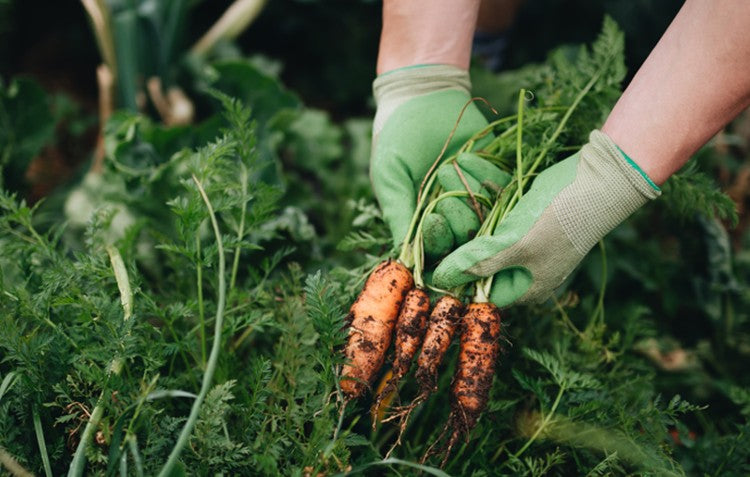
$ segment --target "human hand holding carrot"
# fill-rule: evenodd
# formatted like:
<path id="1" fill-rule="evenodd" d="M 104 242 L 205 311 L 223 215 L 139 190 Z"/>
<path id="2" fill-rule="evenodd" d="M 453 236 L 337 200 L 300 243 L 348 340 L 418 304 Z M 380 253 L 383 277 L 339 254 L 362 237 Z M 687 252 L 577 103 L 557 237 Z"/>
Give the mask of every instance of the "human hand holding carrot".
<path id="1" fill-rule="evenodd" d="M 490 299 L 500 306 L 541 301 L 550 295 L 574 269 L 593 245 L 641 205 L 659 194 L 659 185 L 686 163 L 691 156 L 750 103 L 750 38 L 746 34 L 750 9 L 749 3 L 734 0 L 715 10 L 707 3 L 694 0 L 686 3 L 619 99 L 599 132 L 595 132 L 581 152 L 542 172 L 535 180 L 530 191 L 524 195 L 491 235 L 473 240 L 446 257 L 432 276 L 436 286 L 447 287 L 494 275 Z"/>
<path id="2" fill-rule="evenodd" d="M 420 186 L 453 129 L 457 118 L 470 100 L 468 71 L 449 65 L 426 65 L 403 68 L 381 75 L 374 82 L 373 87 L 376 101 L 378 106 L 373 127 L 373 141 L 370 172 L 374 190 L 380 204 L 396 245 L 402 242 L 406 236 L 417 202 Z M 469 103 L 447 147 L 446 154 L 452 153 L 479 129 L 486 125 L 487 121 L 475 105 Z"/>
<path id="3" fill-rule="evenodd" d="M 480 237 L 464 245 L 443 260 L 434 273 L 433 280 L 437 286 L 449 288 L 495 275 L 489 299 L 498 306 L 538 302 L 547 298 L 569 275 L 593 246 L 612 229 L 649 200 L 659 196 L 660 190 L 636 164 L 619 150 L 609 137 L 599 131 L 594 131 L 581 151 L 542 172 L 504 220 L 497 227 L 492 235 Z"/>

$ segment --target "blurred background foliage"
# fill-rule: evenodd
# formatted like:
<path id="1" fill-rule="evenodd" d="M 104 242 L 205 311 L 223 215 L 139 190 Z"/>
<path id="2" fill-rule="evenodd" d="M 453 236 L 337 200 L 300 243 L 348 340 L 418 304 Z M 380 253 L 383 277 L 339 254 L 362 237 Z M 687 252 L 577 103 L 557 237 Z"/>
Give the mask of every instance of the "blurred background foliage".
<path id="1" fill-rule="evenodd" d="M 302 295 L 327 296 L 330 314 L 345 308 L 372 260 L 386 251 L 388 238 L 372 196 L 368 176 L 370 120 L 374 112 L 371 91 L 380 25 L 380 2 L 344 0 L 276 0 L 266 2 L 257 18 L 233 40 L 216 42 L 209 51 L 195 56 L 193 47 L 231 5 L 231 1 L 169 0 L 109 0 L 116 59 L 112 67 L 124 78 L 104 126 L 96 72 L 104 57 L 82 3 L 0 0 L 0 186 L 39 206 L 34 215 L 39 230 L 52 231 L 65 261 L 92 247 L 91 226 L 118 239 L 145 292 L 171 303 L 166 311 L 141 303 L 144 310 L 186 332 L 184 341 L 158 334 L 170 361 L 168 381 L 195 392 L 196 331 L 197 304 L 190 267 L 200 267 L 200 256 L 186 264 L 153 246 L 157 243 L 178 243 L 183 231 L 165 202 L 183 193 L 188 151 L 203 147 L 228 128 L 224 106 L 209 89 L 227 93 L 252 109 L 255 160 L 250 181 L 273 189 L 274 213 L 265 212 L 247 240 L 254 245 L 243 251 L 242 283 L 250 285 L 234 297 L 233 306 L 262 296 L 251 316 L 235 315 L 233 348 L 219 369 L 220 383 L 241 376 L 234 404 L 229 386 L 218 390 L 213 406 L 237 416 L 251 408 L 289 434 L 278 443 L 262 422 L 244 422 L 231 429 L 233 439 L 251 428 L 255 440 L 237 454 L 237 462 L 221 459 L 230 451 L 211 447 L 213 472 L 254 465 L 269 473 L 348 468 L 336 459 L 362 466 L 377 459 L 393 432 L 372 433 L 354 412 L 345 423 L 356 431 L 325 447 L 338 417 L 333 406 L 304 410 L 299 402 L 323 401 L 330 390 L 316 387 L 321 369 L 309 363 L 316 354 L 325 310 L 305 311 Z M 477 445 L 464 446 L 449 468 L 452 473 L 486 475 L 502 460 L 508 475 L 624 475 L 644 471 L 626 460 L 645 443 L 653 447 L 646 457 L 671 468 L 670 457 L 686 475 L 748 475 L 750 400 L 750 378 L 744 370 L 750 356 L 750 214 L 746 213 L 750 194 L 750 120 L 743 114 L 700 151 L 689 168 L 665 187 L 664 197 L 616 230 L 590 254 L 553 305 L 510 310 L 506 316 L 508 345 Z M 508 110 L 528 71 L 560 45 L 590 43 L 598 34 L 604 13 L 613 17 L 625 34 L 626 67 L 632 76 L 683 2 L 676 0 L 526 0 L 509 35 L 505 68 L 498 76 L 475 63 L 472 73 L 476 92 Z M 561 383 L 542 370 L 556 367 L 592 374 L 598 381 L 597 387 L 567 391 L 559 409 L 567 416 L 547 428 L 524 461 L 505 460 L 506 447 L 538 426 L 537 403 L 547 405 Z M 44 403 L 57 402 L 70 394 L 83 403 L 97 395 L 96 377 L 61 377 L 32 362 L 48 386 L 36 398 Z M 713 213 L 698 213 L 686 203 L 715 199 L 697 194 L 717 184 L 736 204 L 739 223 L 733 227 Z M 404 439 L 415 443 L 403 456 L 413 458 L 448 405 L 446 392 L 420 414 Z M 193 109 L 189 121 L 180 123 L 146 87 L 148 77 L 157 77 L 169 107 L 169 88 L 178 87 Z M 57 429 L 51 409 L 41 415 L 58 471 L 67 465 L 65 445 L 76 421 Z M 35 439 L 19 439 L 13 453 L 41 473 Z M 0 377 L 12 376 L 17 343 L 2 341 Z M 206 418 L 202 446 L 215 442 L 223 422 L 219 411 Z M 30 417 L 19 412 L 0 414 L 3 430 L 31 424 Z M 26 286 L 4 255 L 0 285 Z M 6 392 L 1 412 L 32 394 L 19 385 Z M 265 394 L 250 405 L 247 389 L 270 384 L 277 398 Z M 134 400 L 145 394 L 135 379 L 120 390 Z M 155 438 L 147 454 L 162 459 L 167 445 Z M 78 323 L 70 328 L 94 344 L 98 339 Z M 106 275 L 107 267 L 93 260 L 80 270 L 92 271 Z M 145 366 L 149 373 L 165 372 L 159 356 Z M 178 424 L 166 418 L 157 426 L 167 436 Z M 624 455 L 620 463 L 602 443 L 608 440 Z M 116 210 L 103 219 L 94 212 L 103 204 Z M 150 330 L 138 338 L 147 354 Z M 126 405 L 112 404 L 108 412 L 115 417 Z M 206 268 L 217 260 L 209 244 Z M 322 268 L 336 280 L 309 274 Z M 107 467 L 103 449 L 91 454 Z M 593 438 L 583 442 L 575 437 L 588 431 Z M 292 406 L 294 418 L 280 425 Z M 260 460 L 239 462 L 249 453 Z M 43 270 L 29 282 L 43 282 Z M 314 328 L 298 316 L 312 316 Z M 155 403 L 148 416 L 163 412 Z"/>

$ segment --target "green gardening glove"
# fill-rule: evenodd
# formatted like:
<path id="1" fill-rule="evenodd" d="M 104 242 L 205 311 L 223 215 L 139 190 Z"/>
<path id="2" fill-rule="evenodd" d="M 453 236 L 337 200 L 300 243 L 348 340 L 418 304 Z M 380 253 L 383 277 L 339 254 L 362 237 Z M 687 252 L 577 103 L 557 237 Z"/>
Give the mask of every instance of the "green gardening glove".
<path id="1" fill-rule="evenodd" d="M 444 255 L 453 249 L 455 245 L 461 245 L 474 237 L 489 210 L 468 198 L 445 197 L 436 204 L 435 213 L 427 214 L 423 228 L 424 249 L 427 254 L 436 257 Z M 488 161 L 472 153 L 467 152 L 459 155 L 456 159 L 440 166 L 437 171 L 437 180 L 443 192 L 459 191 L 463 192 L 469 190 L 476 195 L 480 195 L 492 200 L 496 197 L 502 187 L 506 186 L 511 180 L 511 176 Z"/>
<path id="2" fill-rule="evenodd" d="M 549 297 L 563 282 L 598 241 L 646 202 L 659 196 L 661 191 L 634 162 L 622 153 L 609 137 L 599 131 L 592 131 L 588 143 L 579 152 L 542 172 L 491 236 L 478 237 L 448 255 L 435 270 L 432 281 L 436 286 L 447 289 L 494 274 L 490 300 L 499 306 L 540 302 Z"/>
<path id="3" fill-rule="evenodd" d="M 399 245 L 407 234 L 423 179 L 439 155 L 463 108 L 471 98 L 468 71 L 448 65 L 425 65 L 399 69 L 379 76 L 373 84 L 377 110 L 374 121 L 370 172 L 373 188 L 393 237 L 394 244 Z M 464 199 L 457 199 L 441 201 L 435 212 L 426 218 L 423 226 L 426 253 L 440 255 L 465 242 L 475 234 L 481 222 Z M 486 182 L 507 181 L 506 176 L 493 165 L 477 156 L 468 156 L 456 161 L 463 176 L 474 185 L 476 193 L 481 193 Z M 449 157 L 474 134 L 488 124 L 485 118 L 472 102 L 465 111 L 443 157 Z M 441 185 L 459 186 L 442 167 L 438 178 Z M 459 190 L 466 190 L 461 182 Z M 445 186 L 445 190 L 455 190 Z"/>

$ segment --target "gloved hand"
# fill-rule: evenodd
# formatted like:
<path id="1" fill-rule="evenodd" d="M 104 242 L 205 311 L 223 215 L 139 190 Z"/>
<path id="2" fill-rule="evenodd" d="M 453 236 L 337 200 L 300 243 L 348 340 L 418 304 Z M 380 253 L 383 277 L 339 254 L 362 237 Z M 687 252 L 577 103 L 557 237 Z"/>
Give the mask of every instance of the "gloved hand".
<path id="1" fill-rule="evenodd" d="M 490 211 L 479 204 L 479 215 L 469 198 L 448 197 L 442 199 L 436 204 L 435 211 L 427 215 L 423 227 L 424 250 L 427 254 L 435 257 L 445 255 L 457 245 L 465 243 L 473 237 L 481 226 L 481 219 Z M 471 190 L 472 194 L 485 196 L 492 201 L 501 188 L 506 186 L 511 180 L 511 176 L 488 161 L 473 153 L 466 152 L 459 155 L 456 160 L 442 165 L 437 169 L 437 180 L 443 192 Z"/>
<path id="2" fill-rule="evenodd" d="M 432 280 L 436 286 L 447 289 L 484 277 L 495 275 L 490 296 L 491 301 L 499 306 L 540 302 L 549 297 L 563 282 L 598 241 L 646 202 L 659 196 L 660 190 L 637 165 L 629 158 L 601 131 L 592 131 L 588 142 L 579 152 L 542 172 L 504 220 L 497 227 L 493 235 L 476 238 L 448 255 L 435 270 Z"/>
<path id="3" fill-rule="evenodd" d="M 403 68 L 378 76 L 373 84 L 377 110 L 374 121 L 370 173 L 375 193 L 391 231 L 395 245 L 400 245 L 407 233 L 423 178 L 439 155 L 462 110 L 471 97 L 468 71 L 448 65 L 426 65 Z M 436 255 L 443 254 L 472 237 L 481 224 L 472 209 L 463 199 L 455 198 L 441 201 L 434 214 L 429 215 L 423 227 L 426 253 Z M 468 156 L 456 161 L 463 175 L 476 189 L 476 193 L 482 192 L 482 183 L 486 181 L 501 181 L 504 186 L 509 179 L 492 164 L 476 156 Z M 472 102 L 466 109 L 443 157 L 451 155 L 475 133 L 488 124 L 485 118 Z M 466 190 L 452 164 L 440 169 L 439 182 L 448 190 Z"/>

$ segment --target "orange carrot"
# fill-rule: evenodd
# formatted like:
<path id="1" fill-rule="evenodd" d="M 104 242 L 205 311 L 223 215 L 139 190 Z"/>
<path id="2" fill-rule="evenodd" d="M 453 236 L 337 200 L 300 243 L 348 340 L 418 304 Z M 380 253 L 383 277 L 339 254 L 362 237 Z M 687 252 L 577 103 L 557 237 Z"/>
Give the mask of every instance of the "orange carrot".
<path id="1" fill-rule="evenodd" d="M 387 383 L 378 394 L 375 401 L 374 409 L 378 409 L 383 398 L 395 390 L 399 382 L 409 371 L 413 358 L 420 346 L 425 333 L 430 304 L 428 294 L 422 288 L 413 288 L 407 293 L 396 323 L 396 337 L 392 373 Z"/>
<path id="2" fill-rule="evenodd" d="M 453 380 L 452 393 L 453 397 L 452 412 L 457 423 L 460 431 L 466 434 L 474 427 L 479 416 L 486 406 L 490 389 L 495 372 L 495 364 L 500 347 L 499 342 L 501 323 L 500 311 L 493 303 L 473 303 L 468 306 L 462 321 L 462 330 L 457 370 Z"/>
<path id="3" fill-rule="evenodd" d="M 348 317 L 350 328 L 348 340 L 344 353 L 348 361 L 342 368 L 341 390 L 351 399 L 360 397 L 371 384 L 383 364 L 386 352 L 391 342 L 393 331 L 400 308 L 408 291 L 413 288 L 414 282 L 410 271 L 397 261 L 389 259 L 378 266 L 368 278 L 363 289 L 351 307 Z"/>
<path id="4" fill-rule="evenodd" d="M 445 295 L 438 300 L 430 315 L 421 351 L 417 361 L 416 377 L 419 383 L 420 391 L 417 397 L 408 405 L 395 408 L 392 414 L 381 422 L 399 421 L 399 433 L 396 440 L 386 455 L 387 458 L 401 442 L 401 438 L 406 428 L 411 412 L 419 405 L 426 400 L 433 391 L 437 389 L 437 377 L 438 369 L 443 360 L 457 328 L 463 308 L 461 301 L 449 295 Z"/>
<path id="5" fill-rule="evenodd" d="M 430 309 L 429 297 L 423 289 L 413 288 L 407 295 L 396 325 L 396 343 L 393 368 L 394 368 L 394 375 L 400 378 L 407 374 L 414 356 L 422 343 Z"/>
<path id="6" fill-rule="evenodd" d="M 429 318 L 429 322 L 422 349 L 417 361 L 418 365 L 416 376 L 420 386 L 420 395 L 426 396 L 437 389 L 437 379 L 438 369 L 452 340 L 463 309 L 461 301 L 449 295 L 445 295 L 438 300 Z"/>
<path id="7" fill-rule="evenodd" d="M 471 303 L 462 317 L 460 347 L 457 368 L 452 385 L 452 410 L 445 428 L 438 440 L 439 442 L 447 430 L 452 429 L 451 437 L 444 449 L 444 456 L 441 466 L 445 465 L 452 449 L 460 436 L 464 435 L 468 441 L 469 434 L 486 406 L 495 370 L 495 366 L 500 347 L 499 342 L 501 327 L 501 316 L 498 308 L 493 303 Z M 422 459 L 426 459 L 431 452 L 432 445 Z"/>

